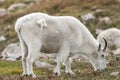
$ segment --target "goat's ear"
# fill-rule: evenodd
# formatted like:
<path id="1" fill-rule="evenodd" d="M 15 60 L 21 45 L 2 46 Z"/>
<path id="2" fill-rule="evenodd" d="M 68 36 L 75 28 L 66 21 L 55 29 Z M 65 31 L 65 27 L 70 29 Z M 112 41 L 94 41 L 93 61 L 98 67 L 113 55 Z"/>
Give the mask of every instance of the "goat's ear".
<path id="1" fill-rule="evenodd" d="M 99 44 L 98 49 L 98 53 L 101 49 L 101 44 Z"/>
<path id="2" fill-rule="evenodd" d="M 37 21 L 37 24 L 39 24 L 41 29 L 46 28 L 47 28 L 47 23 L 45 19 L 41 19 Z"/>

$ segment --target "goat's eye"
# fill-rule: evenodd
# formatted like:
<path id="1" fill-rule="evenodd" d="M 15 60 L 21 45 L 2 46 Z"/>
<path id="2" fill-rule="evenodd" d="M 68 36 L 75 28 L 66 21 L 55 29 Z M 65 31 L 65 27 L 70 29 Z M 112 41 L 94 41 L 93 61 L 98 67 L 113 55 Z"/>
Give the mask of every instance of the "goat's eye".
<path id="1" fill-rule="evenodd" d="M 102 57 L 104 57 L 103 53 L 101 56 Z"/>

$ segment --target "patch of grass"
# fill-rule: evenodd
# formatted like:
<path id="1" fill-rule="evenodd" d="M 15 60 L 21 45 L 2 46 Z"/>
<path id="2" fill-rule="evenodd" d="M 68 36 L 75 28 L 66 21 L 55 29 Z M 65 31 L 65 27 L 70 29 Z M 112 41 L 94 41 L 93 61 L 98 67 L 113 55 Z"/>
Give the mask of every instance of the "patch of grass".
<path id="1" fill-rule="evenodd" d="M 21 62 L 19 61 L 15 62 L 7 61 L 0 61 L 0 75 L 6 76 L 7 75 L 20 74 L 21 74 L 22 69 L 21 68 Z"/>
<path id="2" fill-rule="evenodd" d="M 53 72 L 54 71 L 48 68 L 36 68 L 34 65 L 34 71 L 36 75 L 37 73 L 38 79 L 43 80 L 118 80 L 120 79 L 120 75 L 116 76 L 112 76 L 109 74 L 115 71 L 120 71 L 120 64 L 118 64 L 111 66 L 111 64 L 109 64 L 107 65 L 107 69 L 104 71 L 94 71 L 92 65 L 88 62 L 83 62 L 79 61 L 81 62 L 76 62 L 72 63 L 72 70 L 75 72 L 75 76 L 70 76 L 66 75 L 64 69 L 61 70 L 61 76 L 54 76 Z M 11 61 L 0 61 L 0 79 L 2 76 L 3 80 L 9 78 L 8 80 L 21 80 L 20 75 L 22 74 L 22 70 L 21 61 L 9 62 Z M 25 78 L 26 80 L 28 79 L 26 78 Z"/>

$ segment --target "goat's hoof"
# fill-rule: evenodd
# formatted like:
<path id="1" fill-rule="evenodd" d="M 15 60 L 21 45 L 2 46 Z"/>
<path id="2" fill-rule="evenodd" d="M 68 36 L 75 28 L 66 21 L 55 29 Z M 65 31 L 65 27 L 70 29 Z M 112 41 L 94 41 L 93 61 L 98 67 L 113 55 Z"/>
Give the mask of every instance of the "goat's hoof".
<path id="1" fill-rule="evenodd" d="M 69 73 L 65 73 L 69 76 L 71 76 L 71 74 Z"/>
<path id="2" fill-rule="evenodd" d="M 28 75 L 34 79 L 37 77 L 35 76 L 37 75 L 33 74 Z"/>
<path id="3" fill-rule="evenodd" d="M 22 77 L 27 77 L 29 75 L 25 74 L 22 74 Z"/>
<path id="4" fill-rule="evenodd" d="M 58 73 L 54 73 L 55 76 L 58 76 Z"/>
<path id="5" fill-rule="evenodd" d="M 54 75 L 56 76 L 60 76 L 60 73 L 55 72 Z"/>
<path id="6" fill-rule="evenodd" d="M 75 72 L 66 72 L 66 74 L 70 76 L 75 74 L 73 73 Z"/>

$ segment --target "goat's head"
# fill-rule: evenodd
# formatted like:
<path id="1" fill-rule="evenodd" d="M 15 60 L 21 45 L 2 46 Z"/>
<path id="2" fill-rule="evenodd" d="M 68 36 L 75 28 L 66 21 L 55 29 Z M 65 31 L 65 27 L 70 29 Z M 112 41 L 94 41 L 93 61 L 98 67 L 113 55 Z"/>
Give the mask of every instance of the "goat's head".
<path id="1" fill-rule="evenodd" d="M 104 70 L 106 68 L 106 64 L 105 53 L 107 46 L 107 41 L 104 39 L 103 39 L 105 43 L 105 45 L 103 49 L 102 50 L 101 45 L 100 43 L 95 54 L 94 52 L 91 57 L 91 61 L 93 65 L 95 70 Z M 97 53 L 97 54 L 96 55 L 96 53 Z"/>

